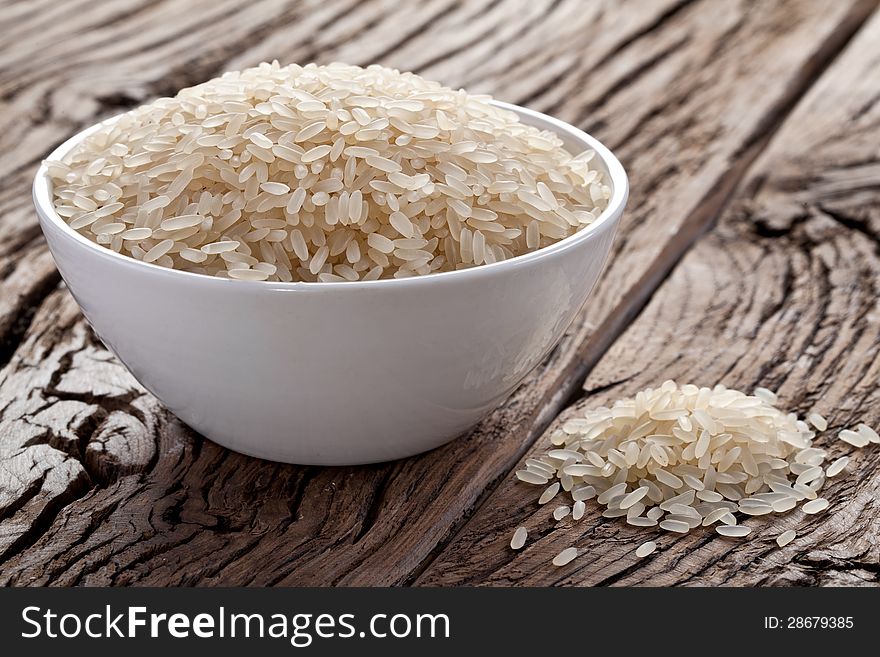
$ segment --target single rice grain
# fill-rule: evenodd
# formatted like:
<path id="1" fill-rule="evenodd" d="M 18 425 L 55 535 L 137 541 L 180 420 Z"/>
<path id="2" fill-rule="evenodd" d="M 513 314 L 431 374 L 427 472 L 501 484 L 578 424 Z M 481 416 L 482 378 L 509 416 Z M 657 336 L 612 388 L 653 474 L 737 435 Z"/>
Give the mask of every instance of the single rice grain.
<path id="1" fill-rule="evenodd" d="M 732 526 L 728 525 L 718 525 L 716 528 L 716 532 L 721 535 L 727 537 L 743 537 L 751 533 L 751 528 L 741 525 L 736 525 Z"/>
<path id="2" fill-rule="evenodd" d="M 823 498 L 818 498 L 805 503 L 801 508 L 806 514 L 816 514 L 828 508 L 830 504 L 828 500 Z"/>
<path id="3" fill-rule="evenodd" d="M 636 557 L 643 558 L 651 554 L 656 550 L 657 546 L 656 542 L 652 541 L 647 541 L 639 546 L 636 550 Z"/>
<path id="4" fill-rule="evenodd" d="M 521 526 L 516 529 L 510 542 L 510 547 L 514 550 L 520 550 L 525 544 L 527 537 L 528 533 L 526 528 Z"/>
<path id="5" fill-rule="evenodd" d="M 848 464 L 850 460 L 848 456 L 844 456 L 837 459 L 828 466 L 825 473 L 827 477 L 833 477 L 837 475 L 843 471 Z"/>
<path id="6" fill-rule="evenodd" d="M 560 490 L 561 486 L 560 482 L 555 482 L 544 490 L 539 498 L 538 503 L 540 505 L 545 505 L 555 497 Z"/>
<path id="7" fill-rule="evenodd" d="M 571 547 L 563 550 L 558 554 L 554 558 L 552 562 L 554 566 L 561 567 L 566 565 L 576 558 L 578 554 L 577 548 Z"/>

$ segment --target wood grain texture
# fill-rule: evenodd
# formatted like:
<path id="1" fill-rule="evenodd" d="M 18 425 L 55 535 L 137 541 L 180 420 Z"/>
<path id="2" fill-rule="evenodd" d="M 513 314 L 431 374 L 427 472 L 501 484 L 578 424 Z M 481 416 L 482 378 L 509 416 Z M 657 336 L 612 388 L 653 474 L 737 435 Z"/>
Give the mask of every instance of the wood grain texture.
<path id="1" fill-rule="evenodd" d="M 618 519 L 603 519 L 594 503 L 582 521 L 552 521 L 552 504 L 538 508 L 536 488 L 506 481 L 420 579 L 419 584 L 702 585 L 876 585 L 880 580 L 880 447 L 856 450 L 836 438 L 836 433 L 861 421 L 877 426 L 880 421 L 880 314 L 876 303 L 880 289 L 880 102 L 872 73 L 880 63 L 880 19 L 877 15 L 784 123 L 715 229 L 697 243 L 655 295 L 642 314 L 605 355 L 587 379 L 581 400 L 561 414 L 559 421 L 668 379 L 711 386 L 719 383 L 749 391 L 759 385 L 778 390 L 782 406 L 803 416 L 816 409 L 831 423 L 817 444 L 827 447 L 831 459 L 848 453 L 853 459 L 844 474 L 829 480 L 821 494 L 832 502 L 829 512 L 811 517 L 800 512 L 747 519 L 754 532 L 745 540 L 724 539 L 710 529 L 698 529 L 683 537 L 659 530 L 630 527 Z M 507 545 L 515 526 L 527 526 L 531 535 L 525 551 L 516 554 Z M 583 554 L 565 568 L 554 568 L 549 562 L 557 552 L 574 544 Z M 642 561 L 633 552 L 646 540 L 656 540 L 659 551 Z M 792 528 L 799 536 L 782 550 L 774 538 Z M 546 435 L 536 446 L 538 452 L 549 444 Z"/>
<path id="2" fill-rule="evenodd" d="M 586 373 L 717 211 L 789 109 L 873 9 L 873 1 L 731 3 L 721 0 L 582 3 L 576 0 L 430 0 L 424 3 L 364 2 L 137 2 L 92 3 L 76 1 L 0 7 L 0 26 L 13 25 L 22 38 L 15 48 L 0 48 L 0 289 L 0 400 L 0 447 L 16 469 L 0 472 L 0 584 L 402 584 L 417 577 L 493 490 L 580 385 Z M 615 148 L 629 170 L 633 191 L 625 224 L 602 283 L 560 346 L 506 403 L 467 436 L 420 458 L 361 468 L 305 468 L 272 464 L 230 453 L 191 433 L 149 396 L 92 336 L 58 278 L 36 226 L 27 188 L 39 158 L 69 134 L 105 116 L 233 68 L 268 60 L 381 62 L 534 107 L 586 128 Z"/>

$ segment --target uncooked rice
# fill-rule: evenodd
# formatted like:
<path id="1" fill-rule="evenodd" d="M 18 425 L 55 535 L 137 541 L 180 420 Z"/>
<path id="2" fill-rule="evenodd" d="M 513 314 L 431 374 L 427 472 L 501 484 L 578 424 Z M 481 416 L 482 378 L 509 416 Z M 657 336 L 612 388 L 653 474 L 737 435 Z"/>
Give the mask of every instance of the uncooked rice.
<path id="1" fill-rule="evenodd" d="M 805 503 L 801 508 L 807 514 L 816 514 L 828 508 L 830 504 L 828 500 L 823 498 L 819 498 Z"/>
<path id="2" fill-rule="evenodd" d="M 603 518 L 624 518 L 631 527 L 658 527 L 669 532 L 685 534 L 699 527 L 714 526 L 716 533 L 726 537 L 745 537 L 753 529 L 738 523 L 735 513 L 756 517 L 789 512 L 799 505 L 807 515 L 827 510 L 830 501 L 817 496 L 827 479 L 841 473 L 850 460 L 847 455 L 836 459 L 826 468 L 827 449 L 812 446 L 816 434 L 811 427 L 829 426 L 824 418 L 815 413 L 808 414 L 809 424 L 776 407 L 777 395 L 761 387 L 752 396 L 720 385 L 710 388 L 665 381 L 659 388 L 640 391 L 635 397 L 616 401 L 612 406 L 583 411 L 569 417 L 550 433 L 551 448 L 539 457 L 526 458 L 525 467 L 515 473 L 520 480 L 539 479 L 541 484 L 552 482 L 539 501 L 544 504 L 564 489 L 578 505 L 594 498 L 603 508 Z M 861 423 L 856 429 L 839 432 L 842 439 L 857 447 L 875 442 L 876 431 Z M 791 529 L 779 536 L 780 547 L 794 539 L 796 534 Z M 587 514 L 577 507 L 576 521 Z"/>
<path id="3" fill-rule="evenodd" d="M 548 481 L 548 476 L 544 474 L 540 474 L 530 470 L 525 471 L 518 471 L 517 476 L 520 480 L 526 483 L 537 484 L 546 484 Z"/>
<path id="4" fill-rule="evenodd" d="M 849 457 L 844 456 L 837 459 L 830 465 L 828 467 L 826 471 L 826 477 L 833 477 L 837 475 L 845 469 L 849 462 Z"/>
<path id="5" fill-rule="evenodd" d="M 553 559 L 552 564 L 558 567 L 564 566 L 571 562 L 575 557 L 576 559 L 578 553 L 576 548 L 572 547 L 563 550 Z"/>
<path id="6" fill-rule="evenodd" d="M 545 490 L 540 497 L 538 501 L 539 505 L 543 505 L 547 503 L 553 499 L 560 490 L 560 482 L 556 482 L 548 486 Z"/>
<path id="7" fill-rule="evenodd" d="M 869 443 L 880 444 L 880 435 L 875 430 L 868 426 L 863 423 L 857 425 L 856 429 L 863 437 L 867 439 Z"/>
<path id="8" fill-rule="evenodd" d="M 726 525 L 718 525 L 716 528 L 716 532 L 721 535 L 727 537 L 743 537 L 751 533 L 751 528 L 741 525 L 730 526 Z"/>
<path id="9" fill-rule="evenodd" d="M 665 530 L 680 533 L 686 533 L 689 531 L 690 527 L 687 522 L 675 519 L 667 519 L 659 523 L 660 527 Z"/>
<path id="10" fill-rule="evenodd" d="M 786 530 L 776 538 L 776 542 L 780 548 L 783 547 L 793 541 L 797 534 L 794 530 Z"/>
<path id="11" fill-rule="evenodd" d="M 519 550 L 524 546 L 527 539 L 528 533 L 526 528 L 521 526 L 516 529 L 514 533 L 510 543 L 510 547 L 515 550 Z"/>
<path id="12" fill-rule="evenodd" d="M 647 541 L 639 546 L 636 550 L 636 557 L 643 558 L 649 555 L 655 551 L 657 546 L 656 542 L 652 541 Z"/>
<path id="13" fill-rule="evenodd" d="M 866 446 L 870 441 L 868 436 L 861 432 L 846 429 L 839 432 L 839 438 L 843 441 L 855 447 L 860 448 Z"/>
<path id="14" fill-rule="evenodd" d="M 554 510 L 553 515 L 554 520 L 559 521 L 568 516 L 571 511 L 571 507 L 566 505 L 567 506 L 559 506 Z"/>
<path id="15" fill-rule="evenodd" d="M 820 431 L 825 431 L 828 425 L 826 420 L 823 416 L 819 414 L 814 412 L 807 415 L 807 421 L 813 426 Z"/>
<path id="16" fill-rule="evenodd" d="M 47 162 L 57 213 L 83 236 L 119 253 L 160 266 L 233 279 L 322 282 L 401 278 L 495 263 L 552 244 L 591 224 L 606 206 L 611 190 L 591 162 L 594 152 L 568 153 L 557 135 L 521 123 L 514 113 L 490 104 L 490 97 L 447 88 L 418 76 L 378 66 L 281 66 L 275 62 L 231 73 L 132 110 L 88 137 L 60 161 Z"/>

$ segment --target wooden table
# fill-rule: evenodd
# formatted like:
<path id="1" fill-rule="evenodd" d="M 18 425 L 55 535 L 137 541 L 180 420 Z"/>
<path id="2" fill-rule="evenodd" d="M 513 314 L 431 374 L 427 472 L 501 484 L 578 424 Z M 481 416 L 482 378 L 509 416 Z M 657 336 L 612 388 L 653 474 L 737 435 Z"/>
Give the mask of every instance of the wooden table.
<path id="1" fill-rule="evenodd" d="M 826 486 L 831 512 L 807 517 L 799 511 L 755 524 L 752 540 L 731 543 L 706 530 L 679 537 L 601 518 L 593 505 L 582 521 L 553 523 L 549 508 L 536 506 L 534 489 L 515 483 L 511 473 L 525 457 L 546 447 L 548 431 L 576 409 L 604 404 L 665 379 L 751 389 L 758 384 L 778 390 L 784 406 L 802 415 L 815 408 L 831 420 L 823 441 L 834 456 L 851 451 L 833 436 L 846 425 L 880 422 L 880 209 L 880 15 L 873 1 L 682 1 L 476 0 L 277 2 L 271 0 L 149 1 L 34 0 L 0 5 L 0 479 L 0 585 L 636 585 L 877 584 L 880 573 L 880 449 L 863 449 L 854 456 L 850 474 Z M 91 333 L 54 268 L 36 221 L 28 189 L 40 158 L 66 137 L 97 120 L 231 69 L 274 58 L 284 62 L 380 62 L 556 115 L 596 135 L 618 153 L 631 175 L 632 195 L 615 252 L 595 293 L 558 348 L 500 408 L 470 433 L 427 455 L 382 465 L 344 468 L 288 467 L 237 455 L 193 434 L 138 385 Z M 584 554 L 563 569 L 549 566 L 549 558 L 574 543 Z M 516 554 L 506 546 L 514 527 L 530 527 L 530 547 Z M 634 547 L 655 534 L 661 550 L 649 559 L 636 559 Z M 798 527 L 798 539 L 781 550 L 773 540 L 783 529 Z"/>

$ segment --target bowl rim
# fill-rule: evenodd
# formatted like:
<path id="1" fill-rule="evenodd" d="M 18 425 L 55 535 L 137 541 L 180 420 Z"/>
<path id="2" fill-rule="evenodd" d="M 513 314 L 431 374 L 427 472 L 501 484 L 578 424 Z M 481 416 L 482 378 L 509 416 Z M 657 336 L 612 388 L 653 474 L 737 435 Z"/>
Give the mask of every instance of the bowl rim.
<path id="1" fill-rule="evenodd" d="M 307 281 L 253 281 L 230 279 L 163 267 L 152 263 L 147 263 L 117 252 L 90 240 L 73 229 L 55 211 L 52 195 L 53 186 L 48 173 L 47 161 L 61 159 L 81 141 L 101 128 L 118 120 L 124 113 L 110 117 L 76 133 L 58 146 L 40 163 L 32 187 L 33 200 L 40 217 L 56 227 L 65 237 L 90 250 L 99 257 L 111 259 L 124 266 L 139 267 L 152 274 L 179 277 L 211 285 L 223 285 L 254 286 L 262 290 L 351 289 L 414 286 L 454 280 L 464 281 L 514 270 L 525 265 L 536 263 L 573 248 L 589 240 L 603 228 L 621 215 L 629 194 L 628 178 L 623 166 L 608 148 L 593 136 L 561 120 L 534 110 L 502 101 L 492 100 L 493 105 L 516 113 L 521 118 L 532 119 L 545 125 L 540 127 L 574 139 L 585 145 L 583 150 L 592 149 L 605 165 L 609 175 L 612 193 L 607 206 L 595 221 L 572 235 L 545 247 L 501 261 L 458 270 L 432 273 L 397 279 L 385 279 L 362 281 L 311 282 Z"/>

